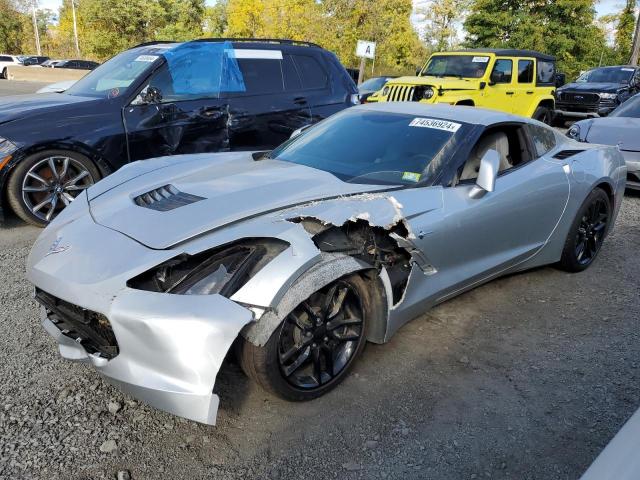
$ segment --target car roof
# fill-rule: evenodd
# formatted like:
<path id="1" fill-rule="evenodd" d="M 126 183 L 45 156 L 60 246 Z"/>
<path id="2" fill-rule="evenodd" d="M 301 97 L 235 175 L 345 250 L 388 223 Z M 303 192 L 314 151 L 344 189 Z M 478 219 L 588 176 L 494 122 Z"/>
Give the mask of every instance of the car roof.
<path id="1" fill-rule="evenodd" d="M 420 116 L 434 116 L 440 119 L 452 121 L 459 121 L 472 124 L 487 126 L 499 123 L 516 121 L 520 123 L 524 122 L 528 124 L 528 119 L 502 112 L 469 106 L 455 106 L 443 104 L 425 104 L 418 102 L 376 102 L 352 107 L 352 109 L 373 110 L 382 112 L 413 115 Z"/>
<path id="2" fill-rule="evenodd" d="M 231 42 L 234 48 L 245 49 L 253 48 L 278 50 L 284 47 L 299 47 L 304 48 L 323 49 L 318 45 L 310 42 L 282 39 L 267 39 L 245 38 L 205 38 L 203 39 L 198 39 L 188 42 L 155 41 L 144 43 L 131 48 L 134 49 L 141 48 L 164 48 L 162 49 L 174 48 L 189 43 L 218 43 Z"/>
<path id="3" fill-rule="evenodd" d="M 488 53 L 500 56 L 525 57 L 533 57 L 545 61 L 556 61 L 556 57 L 531 50 L 511 49 L 465 49 L 449 52 L 438 52 L 441 53 Z"/>

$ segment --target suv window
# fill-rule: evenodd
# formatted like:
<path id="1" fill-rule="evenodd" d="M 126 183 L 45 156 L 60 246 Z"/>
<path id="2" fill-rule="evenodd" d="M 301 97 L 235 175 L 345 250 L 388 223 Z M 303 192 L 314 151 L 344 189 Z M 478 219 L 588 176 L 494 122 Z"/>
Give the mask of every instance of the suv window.
<path id="1" fill-rule="evenodd" d="M 316 58 L 306 55 L 294 55 L 296 65 L 300 74 L 302 81 L 303 89 L 321 89 L 326 87 L 328 79 L 327 73 L 319 63 Z"/>
<path id="2" fill-rule="evenodd" d="M 518 60 L 518 83 L 533 83 L 534 66 L 534 62 L 531 60 Z"/>
<path id="3" fill-rule="evenodd" d="M 281 60 L 277 59 L 238 58 L 237 61 L 243 77 L 247 95 L 278 93 L 284 92 L 283 77 L 281 66 Z"/>
<path id="4" fill-rule="evenodd" d="M 204 68 L 194 57 L 193 62 L 186 62 L 176 66 L 170 71 L 166 63 L 159 69 L 150 81 L 149 85 L 160 90 L 162 97 L 161 102 L 169 102 L 211 97 L 217 98 L 219 93 L 219 76 L 215 75 L 211 68 Z"/>
<path id="5" fill-rule="evenodd" d="M 494 73 L 501 73 L 501 80 L 496 80 L 496 83 L 511 83 L 512 77 L 513 64 L 512 60 L 506 59 L 498 59 L 495 64 L 493 69 L 492 78 L 494 77 Z"/>
<path id="6" fill-rule="evenodd" d="M 537 63 L 537 84 L 554 84 L 555 78 L 555 62 L 538 60 Z"/>
<path id="7" fill-rule="evenodd" d="M 0 61 L 5 62 L 11 62 L 13 61 L 11 57 L 5 56 L 0 56 Z"/>
<path id="8" fill-rule="evenodd" d="M 555 134 L 549 129 L 535 125 L 528 125 L 529 133 L 534 146 L 537 157 L 543 156 L 556 146 L 556 141 Z"/>
<path id="9" fill-rule="evenodd" d="M 292 56 L 287 54 L 288 55 L 284 55 L 283 60 L 282 68 L 285 90 L 290 91 L 297 91 L 302 90 L 302 83 L 295 66 Z"/>

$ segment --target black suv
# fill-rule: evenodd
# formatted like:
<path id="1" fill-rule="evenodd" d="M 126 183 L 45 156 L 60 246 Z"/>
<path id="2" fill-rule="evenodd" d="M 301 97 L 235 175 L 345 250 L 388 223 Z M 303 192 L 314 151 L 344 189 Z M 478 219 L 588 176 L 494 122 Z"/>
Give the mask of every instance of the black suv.
<path id="1" fill-rule="evenodd" d="M 283 40 L 213 39 L 183 43 L 157 42 L 142 45 L 121 53 L 94 70 L 63 93 L 0 98 L 0 186 L 3 202 L 25 220 L 36 225 L 45 225 L 81 191 L 128 162 L 166 155 L 243 150 L 270 150 L 290 137 L 295 130 L 323 119 L 358 102 L 356 86 L 335 55 L 313 44 Z"/>
<path id="2" fill-rule="evenodd" d="M 611 66 L 592 69 L 580 75 L 576 81 L 558 88 L 556 92 L 556 121 L 573 118 L 589 118 L 606 116 L 622 103 L 639 91 L 640 83 L 640 71 L 638 67 L 624 66 Z"/>

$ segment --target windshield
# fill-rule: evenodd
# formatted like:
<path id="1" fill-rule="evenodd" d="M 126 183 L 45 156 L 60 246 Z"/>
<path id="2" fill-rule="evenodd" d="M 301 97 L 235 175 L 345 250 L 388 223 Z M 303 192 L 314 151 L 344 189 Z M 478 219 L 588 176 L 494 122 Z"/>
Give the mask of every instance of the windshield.
<path id="1" fill-rule="evenodd" d="M 631 98 L 615 109 L 609 116 L 612 117 L 623 117 L 640 118 L 640 95 L 636 95 Z"/>
<path id="2" fill-rule="evenodd" d="M 489 56 L 483 55 L 433 55 L 425 68 L 421 74 L 427 76 L 469 78 L 482 78 L 486 71 L 489 61 Z"/>
<path id="3" fill-rule="evenodd" d="M 364 82 L 358 87 L 359 91 L 376 91 L 381 89 L 388 80 L 388 77 L 375 77 L 377 78 L 372 78 Z"/>
<path id="4" fill-rule="evenodd" d="M 591 70 L 584 73 L 575 81 L 578 83 L 616 83 L 620 84 L 629 82 L 634 72 L 634 68 L 622 67 L 604 67 Z"/>
<path id="5" fill-rule="evenodd" d="M 352 109 L 343 111 L 318 124 L 299 136 L 286 142 L 271 153 L 269 158 L 300 164 L 328 172 L 346 182 L 387 185 L 409 185 L 431 180 L 438 171 L 448 147 L 456 135 L 462 135 L 469 125 L 429 117 L 383 112 L 372 110 Z"/>
<path id="6" fill-rule="evenodd" d="M 161 56 L 142 54 L 140 50 L 130 50 L 119 54 L 98 67 L 74 84 L 66 93 L 70 95 L 104 98 L 114 98 L 123 94 L 141 74 L 147 71 Z"/>

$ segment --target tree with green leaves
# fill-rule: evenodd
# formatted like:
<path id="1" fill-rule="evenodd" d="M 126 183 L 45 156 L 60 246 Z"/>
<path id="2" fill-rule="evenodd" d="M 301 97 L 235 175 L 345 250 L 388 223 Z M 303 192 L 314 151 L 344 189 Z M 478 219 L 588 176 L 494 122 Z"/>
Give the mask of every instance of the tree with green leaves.
<path id="1" fill-rule="evenodd" d="M 21 50 L 24 32 L 24 15 L 19 12 L 15 3 L 11 0 L 0 0 L 0 52 L 5 53 L 19 53 Z M 32 26 L 31 31 L 34 31 Z"/>
<path id="2" fill-rule="evenodd" d="M 423 40 L 436 51 L 442 51 L 455 47 L 458 42 L 458 38 L 457 25 L 463 18 L 467 10 L 471 4 L 471 0 L 433 0 L 428 6 L 418 9 L 417 13 L 424 15 L 424 29 Z"/>
<path id="3" fill-rule="evenodd" d="M 464 25 L 467 32 L 466 44 L 471 47 L 505 47 L 521 49 L 531 49 L 554 55 L 558 58 L 559 69 L 567 73 L 569 77 L 575 77 L 583 70 L 596 66 L 607 60 L 610 52 L 607 47 L 604 33 L 595 23 L 595 0 L 532 0 L 524 2 L 520 0 L 474 0 Z"/>
<path id="4" fill-rule="evenodd" d="M 618 17 L 615 39 L 615 50 L 619 60 L 617 63 L 626 64 L 630 61 L 636 17 L 635 16 L 636 0 L 627 0 L 624 8 L 620 13 Z"/>

